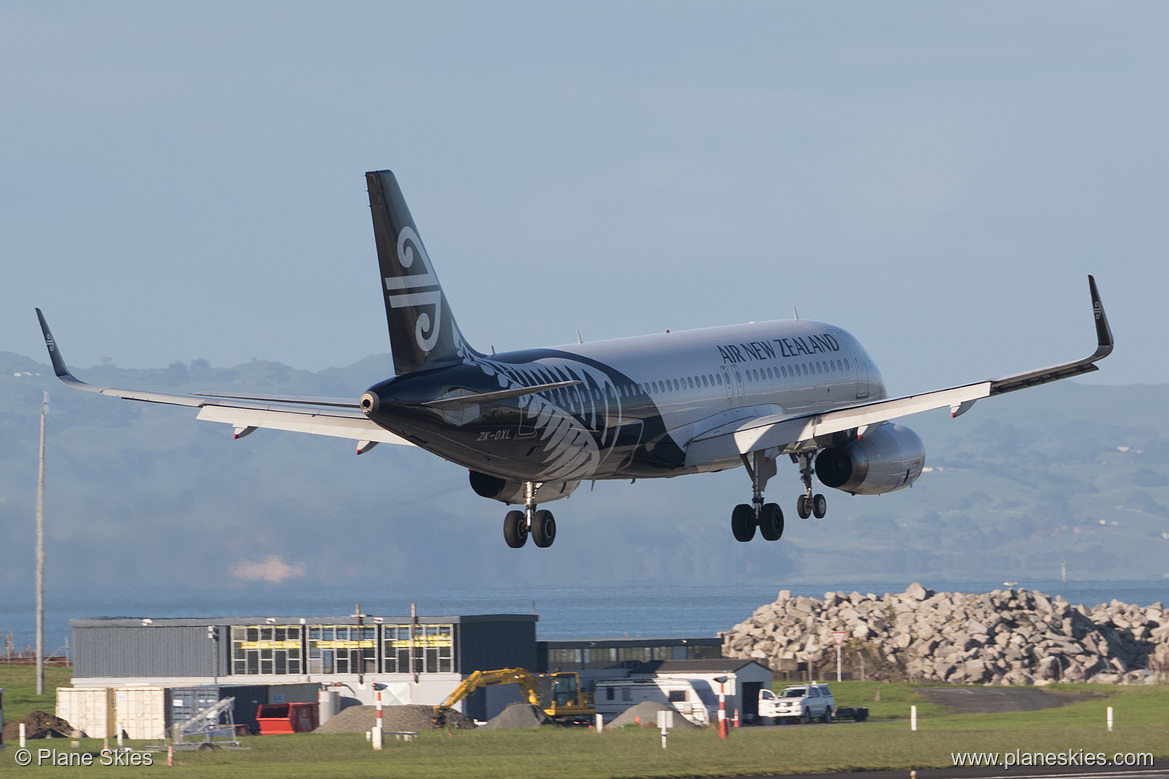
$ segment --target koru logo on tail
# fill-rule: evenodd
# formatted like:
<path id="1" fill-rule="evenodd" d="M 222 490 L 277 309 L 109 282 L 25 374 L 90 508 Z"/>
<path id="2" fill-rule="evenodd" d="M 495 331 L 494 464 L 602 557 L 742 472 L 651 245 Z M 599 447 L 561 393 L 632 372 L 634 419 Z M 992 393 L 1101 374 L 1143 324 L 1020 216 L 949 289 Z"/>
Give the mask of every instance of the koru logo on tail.
<path id="1" fill-rule="evenodd" d="M 419 310 L 415 330 L 416 342 L 421 350 L 429 352 L 434 348 L 440 335 L 442 293 L 432 269 L 428 256 L 415 230 L 407 225 L 400 231 L 397 241 L 397 260 L 404 271 L 404 275 L 384 278 L 389 302 L 392 308 L 412 308 L 433 307 L 433 313 Z M 421 272 L 409 273 L 418 258 Z"/>

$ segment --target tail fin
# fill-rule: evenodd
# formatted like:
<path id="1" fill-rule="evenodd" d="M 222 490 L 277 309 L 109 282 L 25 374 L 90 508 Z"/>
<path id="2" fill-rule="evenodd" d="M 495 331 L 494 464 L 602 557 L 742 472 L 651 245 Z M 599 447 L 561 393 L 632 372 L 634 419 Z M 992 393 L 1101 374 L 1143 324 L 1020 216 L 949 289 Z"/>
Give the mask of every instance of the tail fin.
<path id="1" fill-rule="evenodd" d="M 384 290 L 386 309 L 395 373 L 400 375 L 446 363 L 461 361 L 460 351 L 468 349 L 459 330 L 393 173 L 386 170 L 366 173 L 376 244 Z"/>

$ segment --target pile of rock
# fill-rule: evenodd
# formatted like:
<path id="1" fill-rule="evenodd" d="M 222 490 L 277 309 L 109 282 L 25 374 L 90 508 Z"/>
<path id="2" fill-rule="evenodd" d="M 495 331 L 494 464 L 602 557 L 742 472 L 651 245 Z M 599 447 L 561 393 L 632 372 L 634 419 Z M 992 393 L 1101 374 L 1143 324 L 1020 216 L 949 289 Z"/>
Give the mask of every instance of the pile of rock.
<path id="1" fill-rule="evenodd" d="M 756 659 L 778 670 L 795 669 L 801 663 L 825 676 L 835 667 L 834 630 L 846 632 L 845 657 L 852 661 L 845 667 L 859 677 L 857 662 L 868 658 L 868 678 L 891 678 L 973 684 L 1028 684 L 1052 681 L 1140 683 L 1169 675 L 1169 613 L 1160 603 L 1144 608 L 1114 601 L 1091 609 L 1026 589 L 996 590 L 988 594 L 936 593 L 915 583 L 901 594 L 826 593 L 824 599 L 791 596 L 790 590 L 781 591 L 776 602 L 758 608 L 751 618 L 722 634 L 724 656 Z"/>
<path id="2" fill-rule="evenodd" d="M 383 706 L 382 714 L 383 730 L 389 732 L 414 732 L 434 729 L 434 708 L 430 706 L 416 705 Z M 376 707 L 368 705 L 347 707 L 313 731 L 319 733 L 343 733 L 368 731 L 376 725 Z M 471 729 L 475 727 L 474 722 L 458 711 L 449 709 L 444 711 L 443 726 L 461 729 Z"/>
<path id="3" fill-rule="evenodd" d="M 537 728 L 542 726 L 556 724 L 540 707 L 523 702 L 512 702 L 502 712 L 484 724 L 481 729 L 487 730 L 521 728 Z"/>

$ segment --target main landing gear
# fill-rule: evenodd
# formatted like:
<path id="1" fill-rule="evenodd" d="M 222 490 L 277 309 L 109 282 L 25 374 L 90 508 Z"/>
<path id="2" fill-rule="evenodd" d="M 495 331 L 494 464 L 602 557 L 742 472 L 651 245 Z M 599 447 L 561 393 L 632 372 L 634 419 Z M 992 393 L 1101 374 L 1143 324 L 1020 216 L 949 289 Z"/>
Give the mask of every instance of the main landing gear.
<path id="1" fill-rule="evenodd" d="M 504 520 L 504 535 L 507 545 L 512 548 L 520 548 L 525 545 L 530 534 L 537 547 L 546 548 L 552 545 L 556 536 L 556 523 L 552 512 L 545 510 L 538 510 L 535 501 L 535 497 L 542 483 L 525 482 L 525 510 L 512 510 L 507 513 Z"/>
<path id="2" fill-rule="evenodd" d="M 731 525 L 733 535 L 740 543 L 753 540 L 757 527 L 762 538 L 769 541 L 779 540 L 784 531 L 784 519 L 782 510 L 776 503 L 764 503 L 763 491 L 769 479 L 777 473 L 777 466 L 773 458 L 761 451 L 741 456 L 744 466 L 752 480 L 753 491 L 752 504 L 738 504 L 732 512 Z M 813 474 L 812 463 L 813 453 L 802 453 L 791 457 L 801 465 L 800 470 L 806 492 L 797 499 L 797 512 L 802 520 L 812 515 L 821 520 L 826 514 L 826 498 L 821 494 L 813 494 L 811 479 Z"/>
<path id="3" fill-rule="evenodd" d="M 753 539 L 757 527 L 764 540 L 775 541 L 782 536 L 784 529 L 784 519 L 782 509 L 776 503 L 765 503 L 762 494 L 767 482 L 777 471 L 776 462 L 762 452 L 755 452 L 752 456 L 742 455 L 743 464 L 752 480 L 753 490 L 752 505 L 740 504 L 732 511 L 731 527 L 734 537 L 741 542 L 747 542 Z"/>

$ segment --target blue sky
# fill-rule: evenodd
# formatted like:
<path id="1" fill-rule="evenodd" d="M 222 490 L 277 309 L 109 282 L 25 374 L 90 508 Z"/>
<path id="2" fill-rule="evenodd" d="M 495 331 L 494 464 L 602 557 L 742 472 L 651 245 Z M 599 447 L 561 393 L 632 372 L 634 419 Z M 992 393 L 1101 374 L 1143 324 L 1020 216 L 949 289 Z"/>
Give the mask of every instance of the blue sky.
<path id="1" fill-rule="evenodd" d="M 1169 190 L 1168 5 L 1156 3 L 346 3 L 6 3 L 0 9 L 0 349 L 45 359 L 32 307 L 43 307 L 67 358 L 80 372 L 106 358 L 123 367 L 156 367 L 200 357 L 225 366 L 259 357 L 314 370 L 389 351 L 362 172 L 382 167 L 395 170 L 462 329 L 478 348 L 511 349 L 653 332 L 800 316 L 836 323 L 857 335 L 882 367 L 892 392 L 911 392 L 1010 373 L 1086 355 L 1094 346 L 1085 275 L 1096 274 L 1119 345 L 1091 381 L 1118 384 L 1169 382 L 1163 347 Z"/>

